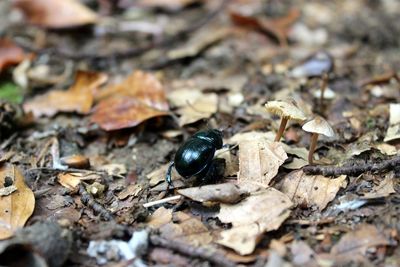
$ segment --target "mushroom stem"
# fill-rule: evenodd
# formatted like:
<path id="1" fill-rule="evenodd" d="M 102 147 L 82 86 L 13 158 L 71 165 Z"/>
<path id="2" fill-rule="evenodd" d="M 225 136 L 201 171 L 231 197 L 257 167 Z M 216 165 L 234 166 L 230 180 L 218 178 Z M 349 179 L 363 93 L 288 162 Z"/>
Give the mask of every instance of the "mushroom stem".
<path id="1" fill-rule="evenodd" d="M 281 138 L 286 127 L 286 126 L 288 119 L 287 117 L 282 117 L 279 129 L 277 133 L 275 138 L 275 142 L 278 142 Z"/>
<path id="2" fill-rule="evenodd" d="M 324 100 L 324 94 L 328 84 L 328 75 L 325 73 L 322 78 L 321 90 L 320 99 L 320 107 L 322 113 L 324 110 L 323 104 Z"/>
<path id="3" fill-rule="evenodd" d="M 316 147 L 319 134 L 317 133 L 313 133 L 311 137 L 310 143 L 310 147 L 308 157 L 309 164 L 312 165 L 313 163 L 313 155 Z"/>

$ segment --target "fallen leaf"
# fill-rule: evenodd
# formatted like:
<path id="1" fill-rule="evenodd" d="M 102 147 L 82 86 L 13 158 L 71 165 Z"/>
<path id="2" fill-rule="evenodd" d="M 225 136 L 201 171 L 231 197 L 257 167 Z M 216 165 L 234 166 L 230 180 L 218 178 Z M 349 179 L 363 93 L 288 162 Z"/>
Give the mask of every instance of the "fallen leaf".
<path id="1" fill-rule="evenodd" d="M 97 22 L 97 14 L 82 4 L 77 0 L 65 0 L 61 1 L 45 0 L 13 0 L 14 6 L 22 11 L 29 23 L 49 28 L 63 28 L 74 27 L 89 24 L 93 24 Z"/>
<path id="2" fill-rule="evenodd" d="M 299 18 L 300 14 L 299 10 L 295 9 L 291 9 L 286 16 L 279 18 L 274 19 L 258 18 L 250 16 L 245 15 L 235 11 L 231 11 L 230 16 L 232 21 L 236 24 L 242 26 L 259 30 L 273 36 L 283 48 L 284 47 L 288 46 L 287 41 L 288 35 L 291 25 Z"/>
<path id="3" fill-rule="evenodd" d="M 132 185 L 128 185 L 127 188 L 126 188 L 119 193 L 118 194 L 118 198 L 119 200 L 123 200 L 131 196 L 136 197 L 143 189 L 141 185 L 139 184 L 130 184 Z"/>
<path id="4" fill-rule="evenodd" d="M 363 224 L 357 229 L 346 234 L 340 239 L 338 243 L 333 246 L 330 253 L 342 259 L 346 258 L 350 259 L 358 255 L 365 255 L 368 249 L 368 248 L 385 245 L 390 245 L 389 240 L 373 225 L 367 224 Z"/>
<path id="5" fill-rule="evenodd" d="M 363 199 L 371 199 L 385 197 L 389 196 L 391 194 L 396 193 L 395 189 L 394 188 L 394 180 L 393 182 L 394 174 L 390 173 L 386 175 L 385 179 L 381 181 L 379 185 L 374 187 L 370 192 L 364 194 Z"/>
<path id="6" fill-rule="evenodd" d="M 24 177 L 20 170 L 13 165 L 5 163 L 0 166 L 0 184 L 3 185 L 11 182 L 18 190 L 9 195 L 1 197 L 0 206 L 0 240 L 11 237 L 18 228 L 23 227 L 26 222 L 33 213 L 35 205 L 35 198 L 32 191 L 25 183 Z"/>
<path id="7" fill-rule="evenodd" d="M 233 249 L 241 255 L 247 255 L 253 252 L 258 241 L 263 233 L 278 229 L 290 214 L 290 209 L 293 204 L 287 196 L 273 188 L 268 188 L 254 193 L 245 199 L 235 205 L 221 204 L 221 208 L 218 217 L 223 223 L 232 223 L 232 229 L 226 230 L 221 232 L 221 239 L 217 241 L 220 244 Z"/>
<path id="8" fill-rule="evenodd" d="M 334 179 L 327 178 L 321 175 L 308 175 L 304 174 L 302 170 L 296 170 L 298 171 L 293 171 L 285 176 L 279 189 L 284 193 L 297 205 L 301 205 L 305 204 L 309 206 L 312 205 L 317 205 L 320 211 L 324 209 L 330 201 L 332 201 L 335 197 L 340 188 L 345 188 L 347 185 L 346 176 L 344 175 Z"/>
<path id="9" fill-rule="evenodd" d="M 237 156 L 232 154 L 230 148 L 223 148 L 215 152 L 215 158 L 220 158 L 225 160 L 226 167 L 225 168 L 224 175 L 222 176 L 226 177 L 229 177 L 236 176 L 239 170 L 239 161 Z"/>
<path id="10" fill-rule="evenodd" d="M 241 200 L 244 196 L 252 191 L 256 191 L 257 187 L 251 188 L 245 186 L 247 185 L 238 185 L 231 183 L 222 183 L 224 184 L 208 185 L 203 186 L 187 188 L 178 190 L 177 192 L 182 195 L 195 201 L 202 202 L 209 202 L 226 203 L 231 204 L 236 203 Z"/>
<path id="11" fill-rule="evenodd" d="M 108 78 L 106 74 L 86 71 L 77 71 L 76 78 L 74 84 L 67 90 L 54 90 L 42 95 L 36 97 L 26 102 L 23 107 L 24 107 L 25 112 L 32 112 L 35 117 L 46 116 L 52 116 L 59 112 L 76 112 L 81 114 L 85 114 L 89 113 L 93 104 L 93 95 L 95 90 L 100 86 L 106 82 Z"/>
<path id="12" fill-rule="evenodd" d="M 163 207 L 159 207 L 151 216 L 150 215 L 147 221 L 147 225 L 152 228 L 157 229 L 166 224 L 171 222 L 172 218 L 172 209 L 167 209 Z"/>
<path id="13" fill-rule="evenodd" d="M 58 182 L 63 186 L 71 190 L 76 190 L 81 182 L 82 181 L 92 180 L 96 180 L 100 178 L 100 176 L 91 172 L 90 174 L 77 172 L 75 173 L 59 173 L 58 176 Z"/>
<path id="14" fill-rule="evenodd" d="M 204 246 L 212 242 L 213 238 L 209 230 L 200 220 L 195 217 L 189 215 L 182 212 L 175 212 L 173 222 L 168 223 L 160 227 L 159 229 L 161 236 L 169 240 L 174 241 L 179 241 L 190 244 L 194 246 Z"/>
<path id="15" fill-rule="evenodd" d="M 97 169 L 100 171 L 105 171 L 108 175 L 112 176 L 123 177 L 127 172 L 126 166 L 123 164 L 112 163 L 110 164 L 104 165 Z"/>
<path id="16" fill-rule="evenodd" d="M 165 95 L 165 89 L 155 76 L 149 73 L 139 71 L 135 71 L 122 82 L 118 84 L 110 86 L 96 94 L 96 101 L 100 102 L 95 108 L 91 120 L 107 131 L 133 127 L 151 118 L 168 115 L 168 104 Z"/>
<path id="17" fill-rule="evenodd" d="M 2 38 L 0 38 L 0 73 L 8 67 L 14 65 L 16 65 L 20 63 L 24 60 L 31 57 L 31 55 L 25 53 L 23 49 L 17 46 L 15 43 L 8 39 Z"/>
<path id="18" fill-rule="evenodd" d="M 170 164 L 170 163 L 162 165 L 160 168 L 159 168 L 148 174 L 146 176 L 149 180 L 149 185 L 153 187 L 160 183 L 165 181 L 166 180 L 166 176 L 167 170 Z M 176 171 L 174 167 L 172 170 L 171 177 L 173 181 L 181 178 L 179 174 Z"/>
<path id="19" fill-rule="evenodd" d="M 190 124 L 198 121 L 202 119 L 207 119 L 213 114 L 217 112 L 218 106 L 218 96 L 214 92 L 209 94 L 205 94 L 200 98 L 199 98 L 178 110 L 177 109 L 177 113 L 181 115 L 179 122 L 180 126 Z"/>
<path id="20" fill-rule="evenodd" d="M 238 144 L 245 141 L 258 140 L 271 141 L 271 143 L 274 139 L 276 134 L 270 131 L 271 132 L 264 132 L 250 131 L 252 132 L 238 133 L 233 136 L 228 140 L 224 143 L 234 144 Z"/>
<path id="21" fill-rule="evenodd" d="M 269 142 L 262 139 L 255 139 L 253 140 L 244 141 L 239 144 L 239 168 L 238 179 L 239 183 L 253 183 L 267 188 L 271 180 L 275 177 L 278 172 L 279 168 L 287 158 L 287 155 L 280 142 Z"/>

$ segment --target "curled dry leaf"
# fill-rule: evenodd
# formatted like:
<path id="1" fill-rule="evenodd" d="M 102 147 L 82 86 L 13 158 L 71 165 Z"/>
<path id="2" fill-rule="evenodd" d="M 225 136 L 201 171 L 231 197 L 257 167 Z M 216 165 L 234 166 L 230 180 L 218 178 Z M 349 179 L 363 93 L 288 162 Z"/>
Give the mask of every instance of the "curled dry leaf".
<path id="1" fill-rule="evenodd" d="M 155 76 L 149 73 L 140 71 L 136 71 L 119 84 L 112 85 L 96 94 L 96 100 L 100 102 L 95 108 L 91 120 L 96 123 L 102 128 L 106 130 L 114 130 L 133 127 L 150 118 L 168 115 L 168 104 L 165 95 L 165 89 Z"/>
<path id="2" fill-rule="evenodd" d="M 166 224 L 171 222 L 172 218 L 172 209 L 167 209 L 163 207 L 160 207 L 148 218 L 147 225 L 152 228 L 157 229 L 162 226 Z"/>
<path id="3" fill-rule="evenodd" d="M 0 73 L 5 69 L 10 66 L 19 64 L 20 63 L 25 59 L 30 57 L 30 55 L 26 54 L 23 50 L 10 40 L 8 39 L 0 39 Z"/>
<path id="4" fill-rule="evenodd" d="M 391 194 L 396 193 L 395 189 L 394 188 L 394 180 L 393 182 L 394 174 L 392 173 L 388 173 L 385 178 L 379 185 L 374 187 L 371 191 L 365 194 L 364 193 L 363 199 L 371 199 L 385 197 L 389 196 Z"/>
<path id="5" fill-rule="evenodd" d="M 74 27 L 89 24 L 93 24 L 97 22 L 97 15 L 92 11 L 77 0 L 65 0 L 61 1 L 45 0 L 13 0 L 14 6 L 20 9 L 24 14 L 29 23 L 49 28 L 63 28 Z"/>
<path id="6" fill-rule="evenodd" d="M 23 107 L 24 107 L 25 112 L 32 112 L 35 117 L 46 116 L 52 116 L 59 112 L 76 112 L 81 114 L 85 114 L 89 113 L 93 104 L 93 94 L 96 89 L 107 81 L 108 77 L 106 74 L 86 71 L 77 71 L 76 78 L 74 84 L 67 90 L 57 90 L 51 91 L 43 95 L 38 96 L 26 102 Z"/>
<path id="7" fill-rule="evenodd" d="M 20 170 L 13 165 L 6 163 L 0 166 L 0 184 L 3 185 L 11 182 L 18 189 L 9 195 L 1 197 L 0 206 L 0 239 L 5 239 L 10 237 L 18 228 L 23 227 L 26 222 L 32 214 L 35 206 L 35 198 L 31 189 L 25 184 L 24 177 Z"/>
<path id="8" fill-rule="evenodd" d="M 400 103 L 395 103 L 397 104 L 392 103 L 391 105 L 390 103 L 390 113 L 389 126 L 385 137 L 384 140 L 386 142 L 398 139 L 400 138 Z"/>
<path id="9" fill-rule="evenodd" d="M 159 168 L 146 175 L 146 176 L 149 180 L 149 182 L 150 186 L 154 186 L 164 181 L 165 181 L 166 177 L 167 170 L 170 164 L 169 163 L 163 165 Z M 171 176 L 173 181 L 181 178 L 179 174 L 176 171 L 173 167 Z"/>
<path id="10" fill-rule="evenodd" d="M 390 245 L 389 241 L 374 225 L 364 224 L 357 229 L 346 234 L 339 240 L 339 242 L 332 247 L 331 254 L 338 257 L 339 255 L 341 259 L 351 259 L 358 255 L 365 255 L 368 249 L 369 248 L 378 246 L 383 245 Z"/>
<path id="11" fill-rule="evenodd" d="M 216 112 L 218 108 L 218 96 L 214 92 L 209 94 L 204 94 L 199 98 L 192 102 L 190 102 L 185 106 L 178 110 L 177 113 L 181 115 L 179 122 L 180 126 L 190 124 L 198 121 L 202 119 L 206 119 Z"/>
<path id="12" fill-rule="evenodd" d="M 232 183 L 222 183 L 224 184 L 208 185 L 204 186 L 187 188 L 178 190 L 177 192 L 182 195 L 195 201 L 201 202 L 205 202 L 209 201 L 211 202 L 226 203 L 231 204 L 236 203 L 241 200 L 244 196 L 254 190 L 249 190 L 258 188 L 251 188 L 244 186 L 237 185 Z"/>
<path id="13" fill-rule="evenodd" d="M 346 176 L 344 175 L 334 179 L 327 178 L 321 175 L 307 175 L 301 170 L 297 170 L 299 171 L 294 171 L 285 176 L 282 182 L 280 190 L 284 193 L 297 205 L 317 205 L 320 210 L 322 210 L 326 207 L 328 203 L 334 199 L 336 195 L 340 188 L 345 188 L 347 185 Z"/>
<path id="14" fill-rule="evenodd" d="M 239 144 L 239 170 L 238 177 L 239 183 L 254 183 L 264 187 L 268 187 L 269 183 L 276 175 L 280 166 L 282 165 L 287 158 L 287 155 L 283 148 L 282 144 L 278 142 L 269 142 L 264 139 L 254 140 L 250 140 L 244 141 Z"/>
<path id="15" fill-rule="evenodd" d="M 63 186 L 71 190 L 77 190 L 78 186 L 81 182 L 81 181 L 90 180 L 96 180 L 100 178 L 99 174 L 89 173 L 90 174 L 77 172 L 78 173 L 62 173 L 58 174 L 58 182 Z"/>
<path id="16" fill-rule="evenodd" d="M 236 24 L 242 26 L 259 30 L 273 36 L 278 41 L 281 46 L 286 47 L 287 45 L 287 40 L 290 28 L 291 25 L 299 18 L 300 14 L 299 10 L 295 9 L 291 9 L 285 17 L 278 18 L 272 20 L 264 18 L 257 18 L 245 15 L 235 11 L 231 11 L 230 16 L 232 21 Z"/>
<path id="17" fill-rule="evenodd" d="M 223 223 L 232 223 L 234 228 L 221 232 L 221 238 L 218 243 L 233 249 L 241 255 L 246 255 L 252 253 L 261 235 L 266 232 L 278 229 L 283 222 L 290 214 L 290 209 L 293 204 L 287 196 L 273 188 L 268 188 L 261 191 L 255 192 L 245 199 L 235 205 L 221 204 L 221 208 L 218 217 Z"/>

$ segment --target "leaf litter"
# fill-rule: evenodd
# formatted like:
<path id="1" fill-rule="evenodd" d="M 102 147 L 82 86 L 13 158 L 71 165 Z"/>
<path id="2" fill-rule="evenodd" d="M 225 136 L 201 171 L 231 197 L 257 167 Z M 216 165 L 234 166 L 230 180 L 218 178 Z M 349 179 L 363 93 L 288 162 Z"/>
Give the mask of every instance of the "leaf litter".
<path id="1" fill-rule="evenodd" d="M 64 249 L 65 258 L 53 254 L 45 259 L 60 259 L 64 265 L 90 266 L 102 263 L 111 266 L 118 265 L 229 266 L 272 266 L 295 265 L 318 266 L 355 265 L 378 266 L 397 262 L 398 234 L 398 135 L 397 106 L 399 102 L 398 53 L 396 18 L 400 15 L 400 6 L 391 0 L 372 3 L 360 1 L 336 2 L 326 5 L 319 1 L 310 3 L 269 1 L 101 1 L 18 1 L 0 3 L 0 27 L 10 44 L 11 53 L 0 53 L 1 83 L 22 87 L 19 91 L 0 88 L 0 138 L 0 162 L 2 169 L 11 166 L 23 174 L 24 188 L 35 201 L 11 207 L 17 215 L 22 207 L 28 207 L 34 214 L 21 216 L 4 236 L 12 236 L 15 229 L 49 219 L 64 230 L 78 232 L 73 242 L 78 254 Z M 213 128 L 222 130 L 224 147 L 215 152 L 216 163 L 226 165 L 222 175 L 206 184 L 181 177 L 172 170 L 173 188 L 165 182 L 166 171 L 178 148 L 197 131 Z M 295 99 L 308 121 L 318 115 L 329 123 L 337 134 L 335 139 L 320 138 L 315 144 L 302 129 L 303 120 L 288 124 L 279 142 L 273 142 L 279 127 L 277 117 L 266 112 L 264 104 L 290 99 Z M 0 187 L 1 201 L 19 196 L 21 189 L 8 173 Z M 21 124 L 26 112 L 34 112 L 34 124 Z M 309 166 L 309 146 L 318 164 Z M 2 102 L 11 99 L 25 108 Z"/>

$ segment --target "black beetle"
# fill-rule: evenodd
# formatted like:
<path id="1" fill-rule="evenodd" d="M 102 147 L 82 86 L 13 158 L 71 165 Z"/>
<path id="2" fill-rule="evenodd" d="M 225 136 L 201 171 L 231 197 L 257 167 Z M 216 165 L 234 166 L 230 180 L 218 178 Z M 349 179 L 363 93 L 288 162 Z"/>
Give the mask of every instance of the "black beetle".
<path id="1" fill-rule="evenodd" d="M 182 177 L 186 178 L 194 177 L 198 179 L 210 176 L 214 170 L 213 158 L 216 150 L 223 148 L 222 131 L 215 129 L 206 130 L 198 132 L 188 139 L 178 150 L 175 155 L 174 161 L 170 165 L 167 171 L 166 180 L 171 187 L 172 185 L 172 181 L 171 177 L 172 167 L 174 166 L 177 171 Z"/>

